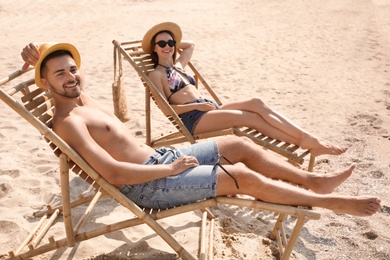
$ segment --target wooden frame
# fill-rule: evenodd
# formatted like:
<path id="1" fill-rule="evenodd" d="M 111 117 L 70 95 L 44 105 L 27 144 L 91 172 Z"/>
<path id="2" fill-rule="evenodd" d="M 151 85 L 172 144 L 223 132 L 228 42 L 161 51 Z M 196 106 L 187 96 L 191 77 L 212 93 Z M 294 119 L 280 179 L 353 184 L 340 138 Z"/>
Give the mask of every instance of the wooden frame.
<path id="1" fill-rule="evenodd" d="M 170 105 L 147 76 L 148 73 L 154 69 L 150 55 L 143 52 L 141 45 L 141 40 L 120 42 L 114 40 L 114 82 L 115 86 L 123 86 L 123 58 L 128 61 L 137 73 L 145 88 L 146 136 L 146 144 L 155 147 L 166 146 L 184 142 L 194 143 L 199 140 L 214 137 L 228 135 L 246 136 L 256 143 L 267 149 L 285 157 L 291 162 L 302 165 L 305 161 L 305 157 L 310 154 L 309 162 L 307 167 L 308 171 L 313 171 L 315 161 L 315 157 L 307 150 L 302 150 L 299 146 L 280 141 L 276 139 L 266 136 L 254 129 L 246 127 L 236 127 L 223 130 L 194 135 L 189 132 Z M 177 132 L 164 135 L 152 139 L 151 114 L 150 99 L 158 100 L 160 105 L 164 107 L 165 110 L 169 112 L 168 120 L 176 127 Z M 191 62 L 188 65 L 196 80 L 196 88 L 202 86 L 217 104 L 223 104 L 214 91 Z M 122 92 L 117 89 L 113 94 Z M 113 103 L 120 98 L 117 96 Z"/>
<path id="2" fill-rule="evenodd" d="M 289 206 L 272 204 L 254 200 L 223 197 L 219 197 L 165 210 L 158 210 L 142 209 L 124 195 L 116 188 L 103 179 L 93 168 L 58 136 L 54 133 L 50 127 L 55 104 L 52 99 L 50 93 L 39 88 L 34 83 L 34 79 L 29 79 L 15 84 L 7 90 L 4 89 L 10 82 L 26 72 L 19 70 L 0 80 L 0 99 L 40 132 L 53 150 L 54 154 L 59 157 L 62 203 L 63 204 L 53 208 L 48 206 L 46 211 L 34 215 L 41 218 L 36 226 L 16 250 L 9 251 L 6 259 L 27 259 L 62 247 L 72 247 L 77 243 L 105 234 L 140 224 L 146 224 L 159 236 L 183 259 L 213 259 L 212 241 L 214 217 L 208 208 L 222 204 L 233 205 L 275 212 L 280 215 L 271 234 L 277 238 L 280 247 L 281 259 L 288 259 L 300 234 L 305 221 L 311 219 L 316 220 L 320 219 L 320 214 L 312 210 Z M 199 255 L 193 256 L 159 224 L 156 220 L 195 210 L 200 210 L 202 214 Z M 93 208 L 101 197 L 111 197 L 136 216 L 123 221 L 103 226 L 95 227 L 80 233 L 80 228 L 87 222 Z M 70 170 L 90 184 L 90 189 L 94 190 L 94 194 L 87 197 L 80 196 L 76 201 L 70 201 L 70 195 L 69 174 Z M 46 236 L 54 222 L 61 213 L 63 215 L 64 231 L 63 237 L 59 239 Z M 284 225 L 284 220 L 287 215 L 297 217 L 295 227 L 287 240 Z M 80 216 L 76 224 L 72 221 L 76 216 L 72 216 L 73 209 L 88 202 L 89 204 L 84 213 Z M 16 92 L 21 96 L 20 100 L 15 97 Z M 42 242 L 47 237 L 48 241 Z M 205 229 L 209 226 L 209 232 Z"/>

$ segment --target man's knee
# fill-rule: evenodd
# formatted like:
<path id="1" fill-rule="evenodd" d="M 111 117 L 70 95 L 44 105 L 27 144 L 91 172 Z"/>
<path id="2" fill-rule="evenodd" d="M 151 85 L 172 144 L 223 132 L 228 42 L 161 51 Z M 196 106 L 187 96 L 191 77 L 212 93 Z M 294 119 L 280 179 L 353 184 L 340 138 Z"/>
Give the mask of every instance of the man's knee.
<path id="1" fill-rule="evenodd" d="M 240 172 L 241 173 L 236 179 L 240 189 L 246 191 L 243 193 L 247 193 L 251 194 L 254 193 L 259 189 L 263 188 L 267 183 L 267 178 L 249 169 L 245 166 L 241 166 L 243 167 Z"/>
<path id="2" fill-rule="evenodd" d="M 242 156 L 246 157 L 247 155 L 252 149 L 249 148 L 253 145 L 254 145 L 254 142 L 247 137 L 241 136 L 233 136 L 225 139 L 220 143 L 222 150 L 226 153 L 231 154 L 233 153 L 237 159 L 244 157 Z"/>
<path id="3" fill-rule="evenodd" d="M 245 136 L 235 136 L 233 140 L 236 145 L 240 147 L 248 147 L 246 146 L 250 145 L 255 143 L 249 138 Z"/>

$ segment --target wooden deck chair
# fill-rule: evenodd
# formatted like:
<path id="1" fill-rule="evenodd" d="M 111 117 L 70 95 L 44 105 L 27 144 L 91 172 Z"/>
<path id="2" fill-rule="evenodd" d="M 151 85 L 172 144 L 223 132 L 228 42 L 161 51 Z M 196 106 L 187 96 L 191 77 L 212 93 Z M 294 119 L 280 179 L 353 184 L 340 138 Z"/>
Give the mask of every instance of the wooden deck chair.
<path id="1" fill-rule="evenodd" d="M 300 234 L 305 221 L 311 219 L 316 220 L 320 218 L 320 214 L 312 210 L 296 207 L 272 204 L 250 199 L 219 197 L 164 210 L 158 210 L 142 209 L 124 195 L 116 188 L 107 182 L 81 157 L 58 136 L 50 128 L 55 105 L 49 92 L 37 87 L 32 76 L 25 72 L 19 70 L 0 80 L 0 99 L 40 132 L 53 150 L 55 155 L 59 157 L 59 165 L 62 205 L 54 207 L 48 206 L 35 227 L 17 249 L 8 251 L 6 259 L 26 259 L 64 247 L 73 247 L 77 243 L 102 235 L 140 224 L 146 224 L 172 248 L 181 259 L 213 259 L 213 248 L 212 243 L 213 239 L 214 215 L 207 209 L 221 204 L 232 205 L 274 212 L 278 214 L 271 236 L 277 239 L 280 250 L 281 259 L 288 259 Z M 199 252 L 197 256 L 192 255 L 165 229 L 156 221 L 160 219 L 198 209 L 202 212 L 199 242 Z M 102 227 L 102 222 L 96 227 L 85 226 L 94 207 L 102 197 L 110 197 L 129 210 L 135 216 L 125 220 L 108 224 Z M 88 197 L 79 196 L 78 200 L 70 201 L 71 187 L 69 183 L 69 176 L 70 170 L 89 183 L 94 190 L 94 194 Z M 50 235 L 50 228 L 56 220 L 61 222 L 61 214 L 64 225 L 63 237 L 57 238 Z M 288 220 L 297 219 L 290 235 L 286 234 L 284 221 L 287 216 L 293 216 Z M 90 203 L 83 214 L 74 214 L 75 208 L 86 203 Z"/>
<path id="2" fill-rule="evenodd" d="M 179 117 L 168 103 L 159 92 L 153 83 L 148 79 L 147 74 L 154 69 L 150 54 L 143 52 L 141 45 L 141 40 L 121 42 L 114 40 L 114 84 L 117 86 L 123 86 L 123 72 L 122 57 L 129 62 L 138 74 L 145 87 L 146 137 L 146 143 L 153 147 L 157 147 L 170 145 L 185 142 L 195 143 L 197 140 L 231 134 L 239 136 L 245 136 L 263 147 L 287 158 L 290 162 L 302 165 L 306 156 L 310 153 L 310 157 L 307 169 L 312 172 L 316 158 L 307 150 L 303 150 L 299 146 L 280 141 L 276 139 L 266 136 L 254 129 L 246 127 L 236 127 L 228 129 L 193 135 L 186 128 Z M 166 118 L 176 127 L 177 132 L 164 135 L 152 139 L 151 134 L 151 114 L 150 99 L 158 100 L 170 114 Z M 196 80 L 196 88 L 203 86 L 207 93 L 217 104 L 222 105 L 221 101 L 193 64 L 190 61 L 188 65 Z M 119 96 L 114 99 L 114 105 L 119 100 L 123 100 L 123 96 Z M 113 89 L 113 94 L 120 93 L 120 90 Z"/>

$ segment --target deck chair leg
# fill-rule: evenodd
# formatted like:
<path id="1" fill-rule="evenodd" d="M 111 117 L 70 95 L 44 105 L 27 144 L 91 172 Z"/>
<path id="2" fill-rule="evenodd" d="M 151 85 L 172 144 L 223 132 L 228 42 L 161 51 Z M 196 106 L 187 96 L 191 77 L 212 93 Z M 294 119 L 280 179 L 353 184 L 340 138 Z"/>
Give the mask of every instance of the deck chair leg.
<path id="1" fill-rule="evenodd" d="M 204 260 L 206 259 L 206 233 L 207 217 L 207 213 L 205 210 L 202 214 L 201 226 L 200 243 L 200 255 L 199 259 Z"/>
<path id="2" fill-rule="evenodd" d="M 58 208 L 61 212 L 63 208 L 63 205 L 61 204 L 53 207 L 50 205 L 46 205 L 47 209 L 45 210 L 40 210 L 33 213 L 33 216 L 36 217 L 41 217 L 47 214 L 48 215 L 49 215 L 53 214 Z M 95 194 L 85 197 L 79 194 L 79 198 L 70 202 L 70 205 L 72 209 L 76 207 L 90 202 L 95 198 Z"/>
<path id="3" fill-rule="evenodd" d="M 75 241 L 73 225 L 71 215 L 70 197 L 69 176 L 69 172 L 68 157 L 63 153 L 62 153 L 59 158 L 60 158 L 60 165 L 61 187 L 62 198 L 63 210 L 63 214 L 65 229 L 66 231 L 67 243 L 69 247 L 73 247 L 75 245 Z"/>
<path id="4" fill-rule="evenodd" d="M 311 154 L 310 157 L 308 168 L 309 173 L 310 172 L 313 172 L 315 162 L 315 158 L 317 158 Z"/>
<path id="5" fill-rule="evenodd" d="M 150 146 L 151 144 L 151 113 L 150 96 L 150 92 L 145 87 L 145 111 L 146 129 L 146 144 Z"/>
<path id="6" fill-rule="evenodd" d="M 274 228 L 269 237 L 270 239 L 275 240 L 276 238 L 278 245 L 279 251 L 281 256 L 284 255 L 284 250 L 286 243 L 287 245 L 286 238 L 284 227 L 284 222 L 286 215 L 284 214 L 280 214 L 275 224 Z"/>
<path id="7" fill-rule="evenodd" d="M 32 250 L 36 248 L 42 240 L 45 235 L 53 224 L 55 220 L 59 214 L 59 210 L 56 210 L 51 216 L 45 223 L 41 229 L 37 233 L 32 241 L 29 245 L 29 249 Z"/>
<path id="8" fill-rule="evenodd" d="M 288 260 L 290 257 L 290 255 L 297 241 L 303 226 L 305 221 L 305 217 L 303 216 L 299 216 L 301 217 L 298 217 L 297 221 L 293 230 L 287 244 L 283 253 L 283 255 L 281 255 L 281 260 Z"/>
<path id="9" fill-rule="evenodd" d="M 20 253 L 28 244 L 33 238 L 38 231 L 43 225 L 45 222 L 47 218 L 47 215 L 44 215 L 40 220 L 37 225 L 36 225 L 32 231 L 15 252 L 16 255 Z"/>
<path id="10" fill-rule="evenodd" d="M 214 255 L 213 241 L 214 239 L 213 234 L 214 236 L 214 224 L 215 220 L 213 217 L 210 221 L 209 242 L 208 256 L 208 260 L 212 260 Z"/>
<path id="11" fill-rule="evenodd" d="M 270 235 L 271 240 L 272 239 L 276 239 L 278 230 L 281 222 L 282 223 L 283 223 L 285 216 L 286 215 L 280 214 L 276 222 L 273 230 Z"/>
<path id="12" fill-rule="evenodd" d="M 194 257 L 182 246 L 160 225 L 149 215 L 145 214 L 144 217 L 140 217 L 140 219 L 145 221 L 146 224 L 150 227 L 165 240 L 178 255 L 181 259 L 186 260 L 195 260 L 196 258 Z"/>
<path id="13" fill-rule="evenodd" d="M 102 196 L 102 192 L 98 190 L 94 196 L 93 200 L 91 202 L 88 206 L 84 214 L 80 219 L 78 223 L 76 224 L 75 229 L 74 229 L 76 233 L 78 233 L 80 229 L 83 225 L 91 213 L 94 207 L 98 201 L 101 197 Z"/>

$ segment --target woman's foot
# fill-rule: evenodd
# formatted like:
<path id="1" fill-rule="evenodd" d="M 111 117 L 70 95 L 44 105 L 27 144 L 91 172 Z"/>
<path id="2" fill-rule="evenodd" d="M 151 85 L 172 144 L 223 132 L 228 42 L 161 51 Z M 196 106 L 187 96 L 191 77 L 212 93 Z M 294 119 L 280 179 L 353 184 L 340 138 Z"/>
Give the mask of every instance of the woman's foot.
<path id="1" fill-rule="evenodd" d="M 309 135 L 307 135 L 301 140 L 303 140 L 300 144 L 300 145 L 303 149 L 307 149 L 310 150 L 311 154 L 316 157 L 317 156 L 328 154 L 329 155 L 340 155 L 346 152 L 348 148 L 347 147 L 331 144 L 327 142 Z"/>

